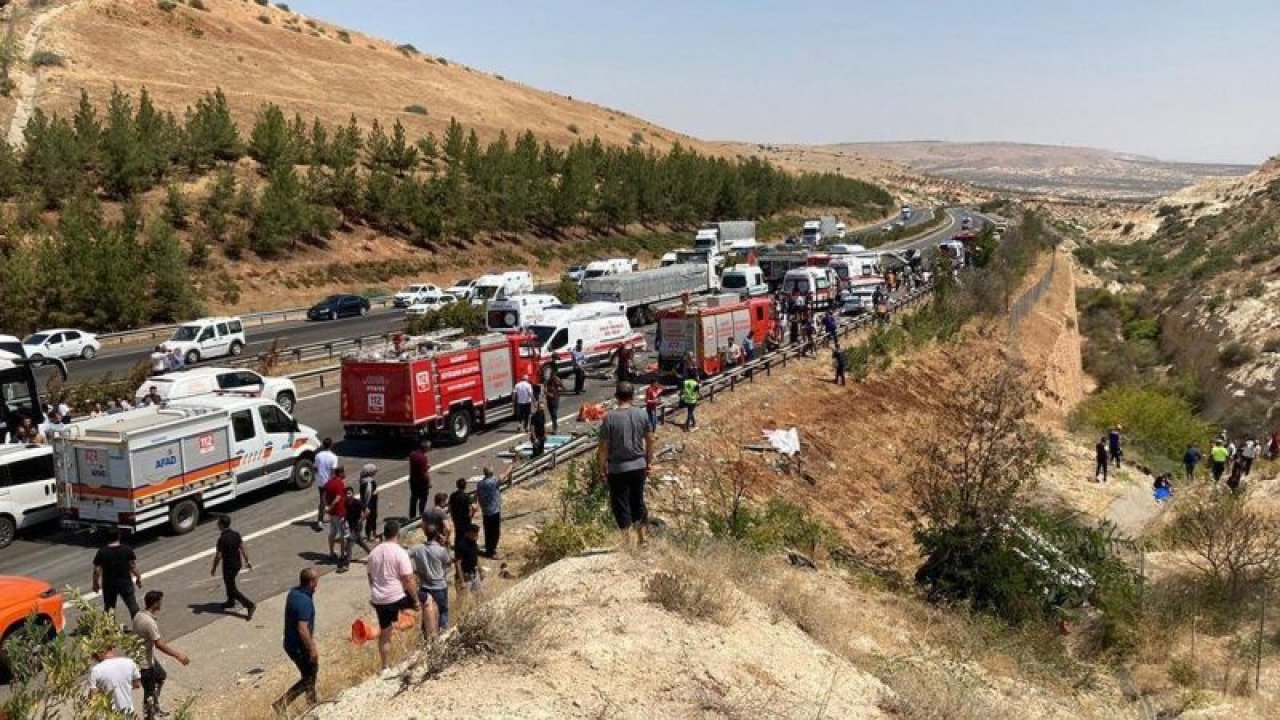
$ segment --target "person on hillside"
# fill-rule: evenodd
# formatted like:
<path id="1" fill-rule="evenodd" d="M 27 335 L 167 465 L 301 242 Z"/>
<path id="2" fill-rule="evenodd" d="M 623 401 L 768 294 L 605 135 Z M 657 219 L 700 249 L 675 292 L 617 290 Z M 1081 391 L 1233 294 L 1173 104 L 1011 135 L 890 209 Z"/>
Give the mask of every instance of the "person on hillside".
<path id="1" fill-rule="evenodd" d="M 745 363 L 751 363 L 755 358 L 755 343 L 750 334 L 748 333 L 744 335 L 741 345 L 743 361 Z"/>
<path id="2" fill-rule="evenodd" d="M 287 595 L 284 614 L 283 648 L 300 673 L 301 678 L 271 705 L 277 715 L 283 717 L 289 705 L 297 698 L 305 694 L 309 703 L 314 706 L 318 701 L 316 686 L 319 666 L 318 649 L 315 639 L 315 624 L 316 614 L 314 595 L 318 585 L 318 575 L 313 568 L 300 570 L 298 586 L 291 589 Z"/>
<path id="3" fill-rule="evenodd" d="M 560 411 L 560 401 L 564 391 L 564 384 L 558 374 L 558 370 L 553 360 L 547 380 L 544 384 L 544 394 L 546 410 L 551 427 L 551 434 L 558 434 L 558 418 Z"/>
<path id="4" fill-rule="evenodd" d="M 1214 483 L 1220 482 L 1225 471 L 1228 458 L 1230 457 L 1230 453 L 1221 439 L 1216 439 L 1209 453 L 1211 465 L 1211 473 Z"/>
<path id="5" fill-rule="evenodd" d="M 366 564 L 371 603 L 375 610 L 380 630 L 378 638 L 378 649 L 384 677 L 390 677 L 390 651 L 395 625 L 402 610 L 420 611 L 417 583 L 409 553 L 399 544 L 400 524 L 394 520 L 387 520 L 384 525 L 382 540 L 367 557 Z"/>
<path id="6" fill-rule="evenodd" d="M 481 511 L 484 534 L 484 555 L 489 558 L 496 558 L 501 532 L 501 516 L 502 506 L 501 479 L 494 473 L 490 467 L 486 466 L 483 470 L 483 475 L 476 486 L 476 499 Z"/>
<path id="7" fill-rule="evenodd" d="M 1237 455 L 1236 457 L 1230 459 L 1229 463 L 1228 478 L 1226 482 L 1227 487 L 1234 493 L 1238 491 L 1243 481 L 1245 465 L 1243 458 Z"/>
<path id="8" fill-rule="evenodd" d="M 1250 474 L 1252 466 L 1259 453 L 1259 446 L 1256 440 L 1251 437 L 1246 442 L 1244 446 L 1240 451 L 1240 458 L 1243 465 L 1242 474 L 1246 478 Z"/>
<path id="9" fill-rule="evenodd" d="M 584 391 L 586 375 L 586 370 L 587 358 L 583 346 L 583 342 L 580 338 L 576 342 L 571 354 L 572 369 L 574 377 L 574 395 L 581 395 Z"/>
<path id="10" fill-rule="evenodd" d="M 835 373 L 835 384 L 842 386 L 846 385 L 846 373 L 847 361 L 846 356 L 837 342 L 834 346 L 832 353 L 833 362 Z"/>
<path id="11" fill-rule="evenodd" d="M 616 408 L 606 415 L 601 425 L 597 450 L 597 461 L 609 488 L 610 504 L 618 529 L 624 533 L 634 527 L 637 541 L 643 544 L 648 517 L 645 499 L 645 485 L 648 472 L 653 460 L 655 438 L 643 409 L 633 407 L 634 389 L 630 383 L 619 383 L 615 391 Z"/>
<path id="12" fill-rule="evenodd" d="M 160 709 L 160 694 L 168 675 L 156 657 L 157 650 L 172 657 L 185 667 L 191 663 L 188 656 L 172 647 L 163 639 L 157 619 L 162 610 L 163 592 L 151 589 L 144 597 L 145 608 L 135 615 L 132 621 L 134 633 L 144 641 L 144 647 L 140 675 L 143 692 L 144 712 L 145 720 L 152 720 L 168 715 Z"/>
<path id="13" fill-rule="evenodd" d="M 424 529 L 428 526 L 433 525 L 439 528 L 446 543 L 452 535 L 449 508 L 449 495 L 443 492 L 434 494 L 433 505 L 423 513 L 421 520 Z"/>
<path id="14" fill-rule="evenodd" d="M 1106 436 L 1100 436 L 1095 445 L 1095 481 L 1099 483 L 1105 483 L 1108 478 L 1109 455 L 1106 443 Z"/>
<path id="15" fill-rule="evenodd" d="M 349 486 L 344 490 L 344 514 L 347 524 L 347 535 L 343 544 L 342 566 L 349 565 L 353 557 L 352 544 L 358 544 L 367 555 L 372 551 L 366 542 L 361 536 L 361 531 L 367 518 L 367 509 L 361 501 L 353 488 Z"/>
<path id="16" fill-rule="evenodd" d="M 1156 476 L 1153 485 L 1153 493 L 1154 499 L 1158 502 L 1162 502 L 1166 501 L 1172 497 L 1172 475 L 1168 473 L 1164 473 Z"/>
<path id="17" fill-rule="evenodd" d="M 1108 448 L 1111 461 L 1118 470 L 1121 466 L 1123 457 L 1122 442 L 1122 426 L 1116 425 L 1107 432 Z"/>
<path id="18" fill-rule="evenodd" d="M 141 687 L 141 673 L 137 664 L 130 657 L 117 655 L 114 647 L 92 653 L 92 657 L 95 663 L 90 670 L 87 683 L 89 692 L 107 695 L 111 698 L 112 708 L 128 717 L 135 717 L 133 691 Z"/>
<path id="19" fill-rule="evenodd" d="M 1186 480 L 1190 482 L 1194 480 L 1195 471 L 1202 458 L 1202 454 L 1194 444 L 1188 444 L 1183 457 L 1183 462 Z"/>
<path id="20" fill-rule="evenodd" d="M 410 556 L 418 582 L 420 603 L 423 609 L 422 620 L 422 631 L 425 639 L 433 638 L 448 626 L 449 614 L 448 579 L 454 561 L 446 546 L 446 539 L 440 526 L 433 524 L 423 526 L 424 536 L 422 542 L 410 551 Z"/>
<path id="21" fill-rule="evenodd" d="M 237 576 L 243 568 L 253 568 L 240 534 L 231 528 L 231 518 L 227 515 L 221 515 L 216 522 L 220 532 L 216 545 L 210 575 L 214 577 L 221 565 L 226 598 L 222 609 L 229 611 L 233 609 L 238 601 L 246 610 L 246 620 L 252 621 L 257 606 L 237 588 Z"/>
<path id="22" fill-rule="evenodd" d="M 339 466 L 334 469 L 330 479 L 323 489 L 326 512 L 328 516 L 328 544 L 330 560 L 337 566 L 337 572 L 347 572 L 347 566 L 343 561 L 348 533 L 348 522 L 346 516 L 346 500 L 347 492 L 345 467 Z"/>
<path id="23" fill-rule="evenodd" d="M 467 491 L 467 480 L 463 478 L 457 478 L 455 491 L 448 496 L 448 511 L 453 525 L 455 549 L 465 533 L 465 529 L 473 524 L 473 515 L 476 508 L 471 496 Z"/>
<path id="24" fill-rule="evenodd" d="M 98 550 L 93 560 L 93 570 L 92 587 L 93 591 L 102 593 L 104 608 L 108 614 L 114 615 L 117 602 L 122 601 L 126 607 L 131 620 L 140 610 L 134 590 L 143 588 L 143 581 L 137 565 L 135 552 L 132 548 L 122 543 L 120 528 L 113 526 L 106 529 L 108 545 Z"/>
<path id="25" fill-rule="evenodd" d="M 378 523 L 379 490 L 376 479 L 378 467 L 375 463 L 367 463 L 362 466 L 358 483 L 359 489 L 359 498 L 366 510 L 366 519 L 361 534 L 366 541 L 375 539 Z"/>
<path id="26" fill-rule="evenodd" d="M 409 467 L 409 488 L 410 496 L 409 500 L 408 517 L 413 518 L 418 517 L 426 508 L 429 502 L 430 492 L 430 462 L 429 458 L 430 440 L 423 438 L 408 457 Z"/>
<path id="27" fill-rule="evenodd" d="M 695 414 L 696 408 L 699 401 L 699 384 L 696 378 L 688 377 L 682 381 L 680 391 L 680 403 L 686 410 L 686 417 L 683 429 L 687 432 L 697 428 L 697 424 Z"/>
<path id="28" fill-rule="evenodd" d="M 465 589 L 471 592 L 480 592 L 482 585 L 482 580 L 479 563 L 481 552 L 478 541 L 480 529 L 476 524 L 470 523 L 460 535 L 456 548 L 457 561 L 455 565 L 455 579 L 459 590 Z"/>
<path id="29" fill-rule="evenodd" d="M 316 478 L 316 485 L 318 493 L 318 500 L 317 519 L 314 527 L 317 532 L 323 531 L 326 520 L 326 510 L 325 489 L 332 476 L 334 470 L 338 464 L 338 457 L 333 450 L 334 442 L 331 438 L 324 438 L 320 451 L 316 453 L 313 462 Z"/>
<path id="30" fill-rule="evenodd" d="M 823 328 L 826 335 L 826 341 L 830 344 L 834 346 L 838 345 L 837 330 L 838 332 L 838 323 L 834 314 L 828 309 L 824 314 L 822 320 Z"/>

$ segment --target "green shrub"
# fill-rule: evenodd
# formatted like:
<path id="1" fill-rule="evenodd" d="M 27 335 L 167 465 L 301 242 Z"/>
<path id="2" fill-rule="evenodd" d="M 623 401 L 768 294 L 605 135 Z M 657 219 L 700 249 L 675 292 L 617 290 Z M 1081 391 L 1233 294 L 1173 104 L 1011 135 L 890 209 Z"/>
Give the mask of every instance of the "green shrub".
<path id="1" fill-rule="evenodd" d="M 265 7 L 269 5 L 270 0 L 255 0 L 255 1 L 257 5 Z"/>
<path id="2" fill-rule="evenodd" d="M 645 581 L 644 586 L 647 600 L 670 612 L 694 620 L 708 620 L 727 625 L 731 618 L 730 607 L 731 603 L 730 592 L 725 584 L 701 574 L 686 570 L 676 573 L 662 571 L 656 572 Z"/>
<path id="3" fill-rule="evenodd" d="M 406 43 L 406 44 L 398 45 L 396 49 L 402 53 L 408 55 L 415 55 L 420 54 L 418 50 L 414 45 Z"/>
<path id="4" fill-rule="evenodd" d="M 177 7 L 177 3 L 172 0 L 159 0 L 157 5 L 160 10 L 166 12 L 172 12 Z"/>
<path id="5" fill-rule="evenodd" d="M 283 3 L 276 3 L 275 7 L 280 10 L 284 12 L 291 12 L 290 5 Z"/>
<path id="6" fill-rule="evenodd" d="M 352 40 L 349 32 L 345 30 L 340 30 L 337 34 L 339 40 L 345 43 L 350 44 Z"/>
<path id="7" fill-rule="evenodd" d="M 578 301 L 579 293 L 579 285 L 574 281 L 567 278 L 562 278 L 558 284 L 554 292 L 555 296 L 564 304 L 571 305 Z"/>
<path id="8" fill-rule="evenodd" d="M 272 21 L 270 17 L 266 15 L 257 15 L 257 20 L 261 23 L 265 24 L 270 25 Z"/>
<path id="9" fill-rule="evenodd" d="M 1262 346 L 1263 352 L 1270 353 L 1280 353 L 1280 337 L 1272 337 L 1265 340 Z"/>
<path id="10" fill-rule="evenodd" d="M 1190 402 L 1166 389 L 1153 386 L 1143 387 L 1112 386 L 1086 401 L 1079 410 L 1079 417 L 1094 430 L 1100 432 L 1118 424 L 1123 426 L 1125 435 L 1143 451 L 1150 454 L 1149 461 L 1159 457 L 1169 461 L 1180 461 L 1187 444 L 1202 443 L 1212 435 L 1213 428 L 1195 414 Z"/>
<path id="11" fill-rule="evenodd" d="M 188 5 L 192 8 L 201 11 L 207 11 L 207 8 L 203 0 L 188 0 Z"/>
<path id="12" fill-rule="evenodd" d="M 1257 354 L 1252 347 L 1238 341 L 1232 341 L 1223 346 L 1220 350 L 1218 358 L 1219 365 L 1225 369 L 1232 369 L 1237 368 L 1254 360 Z"/>
<path id="13" fill-rule="evenodd" d="M 34 67 L 61 67 L 65 65 L 65 61 L 58 53 L 47 50 L 40 50 L 33 54 L 30 61 Z"/>
<path id="14" fill-rule="evenodd" d="M 566 129 L 572 134 L 577 135 L 580 133 L 580 129 L 578 125 L 573 123 L 568 124 Z"/>
<path id="15" fill-rule="evenodd" d="M 404 112 L 424 116 L 428 115 L 428 109 L 424 106 L 420 104 L 412 104 L 404 107 Z"/>
<path id="16" fill-rule="evenodd" d="M 577 524 L 560 520 L 554 520 L 539 527 L 534 531 L 527 561 L 527 569 L 532 570 L 544 567 L 567 557 L 571 557 L 591 548 L 603 545 L 608 537 L 607 529 L 601 524 Z"/>
<path id="17" fill-rule="evenodd" d="M 484 310 L 482 306 L 476 306 L 464 301 L 451 303 L 420 318 L 410 318 L 408 324 L 408 332 L 413 335 L 418 335 L 446 329 L 459 328 L 469 335 L 481 333 L 486 330 Z"/>

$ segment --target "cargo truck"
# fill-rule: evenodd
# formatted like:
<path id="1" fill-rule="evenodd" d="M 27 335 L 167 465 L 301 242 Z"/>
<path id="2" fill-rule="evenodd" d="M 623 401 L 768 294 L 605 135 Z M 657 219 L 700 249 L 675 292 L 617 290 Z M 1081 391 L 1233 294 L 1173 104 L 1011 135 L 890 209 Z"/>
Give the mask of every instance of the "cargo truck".
<path id="1" fill-rule="evenodd" d="M 232 393 L 194 398 L 78 421 L 56 431 L 52 440 L 64 526 L 113 526 L 131 532 L 164 526 L 177 535 L 194 530 L 203 512 L 265 487 L 279 484 L 306 490 L 315 480 L 313 459 L 320 443 L 315 430 L 300 424 L 270 399 Z"/>
<path id="2" fill-rule="evenodd" d="M 598 302 L 621 303 L 626 306 L 626 313 L 632 327 L 652 323 L 655 313 L 666 305 L 678 302 L 684 297 L 701 295 L 714 291 L 718 284 L 713 265 L 707 263 L 689 263 L 672 265 L 640 272 L 584 279 L 578 299 L 584 302 Z"/>
<path id="3" fill-rule="evenodd" d="M 901 221 L 905 223 L 911 219 L 913 215 L 913 208 L 908 204 L 903 204 L 900 209 Z"/>
<path id="4" fill-rule="evenodd" d="M 668 374 L 678 374 L 688 372 L 685 362 L 686 355 L 692 352 L 697 372 L 703 377 L 718 374 L 725 369 L 724 351 L 730 338 L 739 346 L 748 334 L 757 348 L 763 348 L 776 323 L 773 300 L 767 297 L 741 299 L 736 295 L 716 295 L 663 311 L 658 318 L 657 344 L 659 371 Z"/>
<path id="5" fill-rule="evenodd" d="M 833 241 L 840 238 L 838 227 L 841 224 L 835 216 L 822 216 L 818 218 L 806 220 L 803 225 L 802 240 L 804 245 L 814 246 Z"/>
<path id="6" fill-rule="evenodd" d="M 694 243 L 694 249 L 706 252 L 717 269 L 723 267 L 724 257 L 732 247 L 743 247 L 756 242 L 756 223 L 752 221 L 724 221 L 704 223 L 696 233 Z"/>

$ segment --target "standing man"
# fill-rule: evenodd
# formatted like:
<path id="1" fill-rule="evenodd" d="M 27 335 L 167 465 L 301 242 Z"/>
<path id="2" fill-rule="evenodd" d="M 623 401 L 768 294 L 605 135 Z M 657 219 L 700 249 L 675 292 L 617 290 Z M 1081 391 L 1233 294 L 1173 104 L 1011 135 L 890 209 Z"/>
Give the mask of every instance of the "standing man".
<path id="1" fill-rule="evenodd" d="M 544 385 L 544 396 L 552 434 L 558 434 L 558 417 L 560 409 L 560 400 L 564 390 L 564 385 L 553 362 L 550 375 Z"/>
<path id="2" fill-rule="evenodd" d="M 134 717 L 134 704 L 132 691 L 141 687 L 141 674 L 138 666 L 131 658 L 116 655 L 113 647 L 92 654 L 95 664 L 90 670 L 87 684 L 89 692 L 110 695 L 112 708 L 129 717 Z"/>
<path id="3" fill-rule="evenodd" d="M 513 399 L 515 407 L 515 419 L 519 423 L 522 432 L 528 432 L 529 421 L 534 397 L 534 389 L 527 376 L 523 376 L 515 385 L 513 389 Z"/>
<path id="4" fill-rule="evenodd" d="M 1211 474 L 1214 482 L 1216 483 L 1220 481 L 1225 470 L 1227 461 L 1230 455 L 1229 451 L 1221 439 L 1216 439 L 1209 454 L 1211 462 Z"/>
<path id="5" fill-rule="evenodd" d="M 430 448 L 430 441 L 424 438 L 410 454 L 408 459 L 409 465 L 409 478 L 408 482 L 410 493 L 408 517 L 413 518 L 417 517 L 426 509 L 429 502 L 430 484 L 430 464 L 428 452 Z"/>
<path id="6" fill-rule="evenodd" d="M 118 600 L 124 602 L 131 620 L 140 610 L 134 590 L 143 588 L 142 577 L 137 567 L 136 556 L 132 548 L 122 543 L 120 528 L 110 526 L 107 531 L 108 544 L 97 552 L 93 561 L 93 573 L 92 588 L 94 592 L 101 591 L 105 610 L 113 616 Z"/>
<path id="7" fill-rule="evenodd" d="M 838 341 L 834 341 L 834 346 L 832 352 L 833 361 L 835 372 L 835 383 L 842 386 L 846 385 L 846 372 L 847 362 L 845 354 L 839 346 Z"/>
<path id="8" fill-rule="evenodd" d="M 1194 444 L 1188 444 L 1183 457 L 1183 461 L 1186 481 L 1191 482 L 1194 478 L 1195 470 L 1202 458 L 1202 454 Z"/>
<path id="9" fill-rule="evenodd" d="M 643 544 L 645 540 L 644 527 L 648 520 L 644 494 L 645 481 L 653 456 L 655 439 L 643 409 L 633 407 L 634 389 L 630 383 L 619 383 L 615 392 L 617 407 L 606 415 L 601 425 L 597 454 L 598 463 L 609 487 L 610 503 L 617 526 L 623 532 L 634 526 L 637 540 Z"/>
<path id="10" fill-rule="evenodd" d="M 144 651 L 140 676 L 144 697 L 144 718 L 150 720 L 167 715 L 160 708 L 160 694 L 168 675 L 156 657 L 156 649 L 177 660 L 183 666 L 188 666 L 191 660 L 183 653 L 174 649 L 164 641 L 156 618 L 162 608 L 163 592 L 151 589 L 144 597 L 145 608 L 133 617 L 133 631 L 144 641 Z"/>
<path id="11" fill-rule="evenodd" d="M 422 542 L 409 552 L 419 584 L 419 600 L 423 607 L 422 628 L 424 638 L 433 638 L 441 631 L 447 628 L 449 618 L 448 575 L 454 561 L 445 545 L 445 537 L 441 527 L 433 525 L 424 525 L 424 537 Z"/>
<path id="12" fill-rule="evenodd" d="M 390 677 L 390 647 L 395 625 L 401 611 L 406 609 L 419 610 L 418 591 L 411 560 L 408 553 L 398 542 L 400 527 L 396 520 L 387 520 L 384 526 L 382 541 L 375 547 L 366 560 L 367 572 L 371 601 L 376 613 L 379 625 L 378 648 L 384 677 Z"/>
<path id="13" fill-rule="evenodd" d="M 545 408 L 542 401 L 536 401 L 529 423 L 529 436 L 532 447 L 532 456 L 537 457 L 542 455 L 545 450 L 547 435 L 546 427 L 547 421 Z"/>
<path id="14" fill-rule="evenodd" d="M 367 463 L 362 467 L 359 482 L 359 497 L 367 512 L 364 526 L 360 532 L 361 536 L 367 540 L 374 539 L 377 527 L 379 494 L 376 479 L 378 468 L 375 463 Z"/>
<path id="15" fill-rule="evenodd" d="M 476 497 L 481 511 L 484 534 L 484 556 L 491 558 L 496 557 L 497 548 L 500 539 L 502 499 L 499 479 L 493 472 L 491 468 L 486 466 L 483 470 L 483 475 L 476 488 Z"/>
<path id="16" fill-rule="evenodd" d="M 358 544 L 368 556 L 370 549 L 366 542 L 361 536 L 361 532 L 367 517 L 367 510 L 356 494 L 353 488 L 347 486 L 345 490 L 344 505 L 344 510 L 348 528 L 347 536 L 344 543 L 342 561 L 343 566 L 349 566 L 353 555 L 352 550 L 352 544 Z"/>
<path id="17" fill-rule="evenodd" d="M 1117 469 L 1121 467 L 1123 453 L 1121 445 L 1122 439 L 1122 426 L 1117 425 L 1108 431 L 1107 435 L 1110 458 Z"/>
<path id="18" fill-rule="evenodd" d="M 314 602 L 314 595 L 318 585 L 318 575 L 312 567 L 300 571 L 298 586 L 290 590 L 287 596 L 284 615 L 283 648 L 298 669 L 301 678 L 273 703 L 272 707 L 278 716 L 284 716 L 288 706 L 298 697 L 305 694 L 309 703 L 314 706 L 317 702 L 316 683 L 318 672 L 318 649 L 314 638 L 316 613 Z"/>
<path id="19" fill-rule="evenodd" d="M 586 357 L 583 347 L 583 342 L 580 338 L 571 352 L 571 359 L 574 378 L 574 391 L 575 395 L 581 395 L 584 390 L 586 375 Z"/>
<path id="20" fill-rule="evenodd" d="M 1240 452 L 1240 460 L 1243 464 L 1242 469 L 1242 475 L 1247 478 L 1251 471 L 1252 464 L 1259 454 L 1260 447 L 1254 438 L 1249 438 Z"/>
<path id="21" fill-rule="evenodd" d="M 687 432 L 696 428 L 695 410 L 699 400 L 699 383 L 694 377 L 687 377 L 681 382 L 680 395 L 680 399 L 681 405 L 685 407 L 687 414 L 683 429 Z"/>
<path id="22" fill-rule="evenodd" d="M 1109 455 L 1105 436 L 1100 436 L 1095 444 L 1095 481 L 1099 483 L 1105 483 L 1108 478 Z"/>
<path id="23" fill-rule="evenodd" d="M 313 462 L 315 467 L 318 496 L 318 505 L 317 520 L 314 527 L 316 532 L 322 531 L 325 523 L 327 503 L 325 497 L 325 489 L 331 478 L 334 470 L 338 464 L 338 458 L 333 449 L 334 443 L 331 438 L 324 438 L 321 449 L 316 455 Z"/>
<path id="24" fill-rule="evenodd" d="M 754 360 L 755 352 L 755 345 L 750 333 L 745 334 L 741 344 L 742 354 L 745 363 L 749 363 Z"/>
<path id="25" fill-rule="evenodd" d="M 226 595 L 226 600 L 223 606 L 224 610 L 231 611 L 238 601 L 247 611 L 246 620 L 252 621 L 257 605 L 246 597 L 237 587 L 237 576 L 242 568 L 253 569 L 252 564 L 248 557 L 242 538 L 239 533 L 231 528 L 231 518 L 227 515 L 221 515 L 217 522 L 220 533 L 217 541 L 210 575 L 214 576 L 221 565 Z"/>
<path id="26" fill-rule="evenodd" d="M 323 489 L 323 495 L 328 518 L 328 543 L 330 559 L 337 567 L 337 572 L 346 572 L 347 568 L 341 554 L 345 548 L 348 531 L 348 522 L 346 516 L 346 499 L 345 468 L 338 465 L 333 471 L 332 476 Z"/>
<path id="27" fill-rule="evenodd" d="M 467 482 L 466 478 L 458 478 L 456 482 L 456 490 L 448 497 L 448 510 L 453 525 L 455 549 L 465 534 L 466 529 L 473 524 L 472 517 L 474 506 L 471 496 L 466 492 Z"/>
<path id="28" fill-rule="evenodd" d="M 646 412 L 651 430 L 655 432 L 658 425 L 662 420 L 662 416 L 659 410 L 660 401 L 664 388 L 655 375 L 646 389 L 644 399 Z"/>
<path id="29" fill-rule="evenodd" d="M 422 516 L 422 525 L 424 529 L 433 524 L 440 529 L 443 538 L 442 542 L 446 542 L 451 535 L 451 529 L 449 503 L 449 496 L 445 493 L 435 493 L 433 500 L 433 506 L 424 512 Z"/>

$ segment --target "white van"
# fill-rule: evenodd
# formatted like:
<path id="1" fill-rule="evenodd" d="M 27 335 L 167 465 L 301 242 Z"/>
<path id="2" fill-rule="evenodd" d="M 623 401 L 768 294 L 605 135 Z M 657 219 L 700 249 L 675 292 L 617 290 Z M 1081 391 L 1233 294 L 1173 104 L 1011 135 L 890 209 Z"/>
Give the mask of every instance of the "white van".
<path id="1" fill-rule="evenodd" d="M 842 255 L 831 259 L 827 266 L 835 271 L 842 285 L 848 285 L 851 281 L 861 278 L 876 277 L 882 274 L 878 260 L 875 256 L 861 255 Z"/>
<path id="2" fill-rule="evenodd" d="M 834 270 L 830 268 L 808 267 L 800 267 L 788 271 L 783 279 L 781 290 L 790 300 L 793 305 L 801 305 L 810 301 L 815 309 L 822 309 L 833 307 L 839 294 L 839 282 Z"/>
<path id="3" fill-rule="evenodd" d="M 162 402 L 169 402 L 191 397 L 226 392 L 251 393 L 272 399 L 287 412 L 292 413 L 297 401 L 297 391 L 293 381 L 285 377 L 268 377 L 244 368 L 228 368 L 203 367 L 172 372 L 151 378 L 141 384 L 135 392 L 135 400 L 141 404 L 154 387 Z"/>
<path id="4" fill-rule="evenodd" d="M 860 244 L 832 244 L 827 249 L 827 254 L 834 256 L 841 255 L 848 255 L 865 252 L 866 248 Z"/>
<path id="5" fill-rule="evenodd" d="M 536 348 L 527 348 L 524 352 L 537 357 L 543 362 L 541 373 L 544 381 L 550 374 L 550 361 L 554 358 L 561 374 L 570 373 L 572 368 L 571 353 L 580 339 L 583 344 L 583 350 L 589 362 L 612 359 L 621 347 L 645 348 L 645 337 L 640 333 L 633 331 L 627 318 L 627 309 L 624 303 L 591 302 L 560 309 L 545 310 L 541 321 L 526 328 L 536 338 Z"/>
<path id="6" fill-rule="evenodd" d="M 241 355 L 246 344 L 246 338 L 241 319 L 237 317 L 214 317 L 204 318 L 179 325 L 173 336 L 161 346 L 167 351 L 178 350 L 184 357 L 187 364 L 194 364 L 202 360 L 219 357 Z"/>
<path id="7" fill-rule="evenodd" d="M 424 283 L 409 285 L 393 296 L 393 306 L 399 308 L 405 308 L 418 303 L 424 299 L 436 297 L 444 293 L 434 284 Z"/>
<path id="8" fill-rule="evenodd" d="M 18 531 L 45 522 L 58 519 L 59 513 L 52 449 L 48 446 L 11 445 L 0 445 L 0 549 L 12 544 Z"/>
<path id="9" fill-rule="evenodd" d="M 726 293 L 732 293 L 744 298 L 768 295 L 769 289 L 763 271 L 758 265 L 735 265 L 724 270 L 720 282 L 722 290 Z"/>
<path id="10" fill-rule="evenodd" d="M 500 297 L 531 293 L 535 290 L 532 274 L 528 271 L 508 271 L 500 273 L 483 275 L 475 281 L 472 294 L 470 300 L 473 305 L 484 305 L 490 300 Z"/>
<path id="11" fill-rule="evenodd" d="M 490 331 L 509 332 L 539 322 L 546 310 L 554 308 L 565 308 L 557 296 L 546 294 L 522 294 L 491 300 L 486 307 L 486 326 Z"/>
<path id="12" fill-rule="evenodd" d="M 612 258 L 588 263 L 583 273 L 582 280 L 620 274 L 632 273 L 638 271 L 639 265 L 638 260 L 625 258 Z"/>

